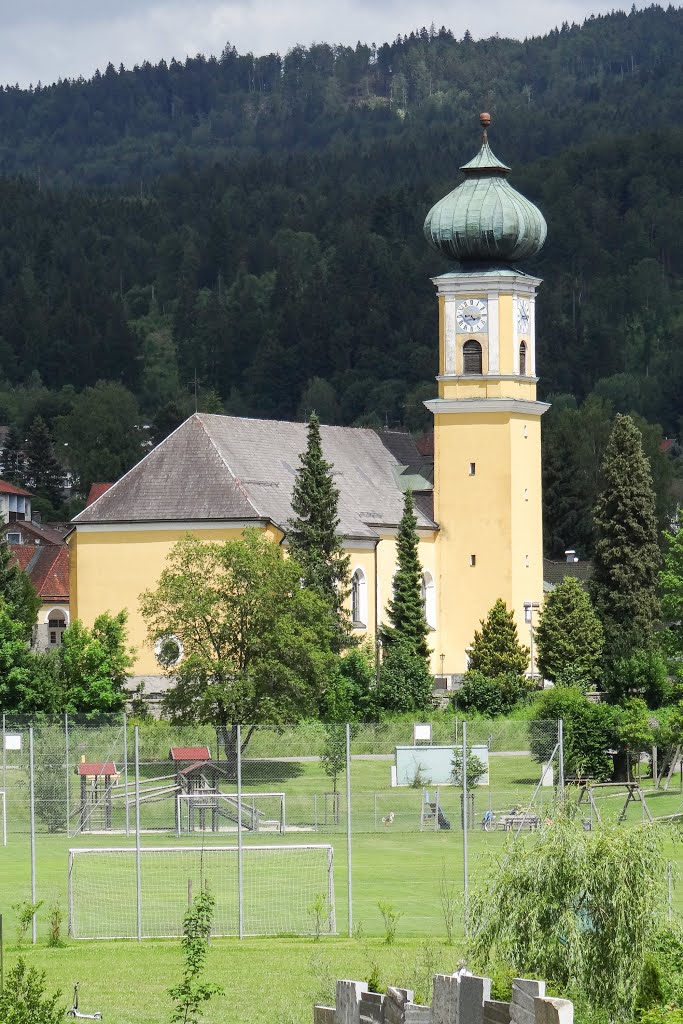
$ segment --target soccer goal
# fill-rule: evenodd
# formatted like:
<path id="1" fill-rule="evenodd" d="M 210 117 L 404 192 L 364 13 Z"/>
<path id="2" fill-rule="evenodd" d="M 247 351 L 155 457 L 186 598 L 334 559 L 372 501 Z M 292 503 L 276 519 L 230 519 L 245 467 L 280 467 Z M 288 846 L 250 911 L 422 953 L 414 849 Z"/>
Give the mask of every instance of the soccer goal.
<path id="1" fill-rule="evenodd" d="M 308 934 L 335 934 L 334 855 L 331 845 L 242 846 L 242 884 L 240 893 L 238 874 L 238 847 L 142 847 L 140 859 L 139 898 L 135 848 L 78 848 L 69 850 L 68 871 L 69 935 L 81 939 L 134 938 L 138 936 L 153 938 L 175 937 L 181 934 L 183 918 L 193 894 L 205 884 L 215 899 L 212 933 L 218 936 L 238 935 L 241 904 L 243 935 Z"/>
<path id="2" fill-rule="evenodd" d="M 178 836 L 185 832 L 222 831 L 236 831 L 240 816 L 242 827 L 251 832 L 276 832 L 284 835 L 286 828 L 286 797 L 284 792 L 243 793 L 240 800 L 236 793 L 222 793 L 209 790 L 198 790 L 191 793 L 178 794 L 176 798 L 176 831 Z"/>

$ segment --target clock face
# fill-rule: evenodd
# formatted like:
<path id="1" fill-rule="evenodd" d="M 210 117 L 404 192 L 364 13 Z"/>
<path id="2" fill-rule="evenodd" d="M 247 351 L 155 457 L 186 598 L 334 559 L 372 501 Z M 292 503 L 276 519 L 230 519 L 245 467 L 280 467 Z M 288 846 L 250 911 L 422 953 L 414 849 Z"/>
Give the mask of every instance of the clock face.
<path id="1" fill-rule="evenodd" d="M 518 331 L 523 334 L 528 334 L 530 323 L 530 305 L 528 301 L 519 299 L 518 303 L 517 318 L 517 323 Z"/>
<path id="2" fill-rule="evenodd" d="M 459 330 L 465 333 L 473 333 L 485 330 L 487 319 L 487 306 L 485 301 L 478 299 L 466 299 L 459 304 L 456 310 L 456 319 Z"/>

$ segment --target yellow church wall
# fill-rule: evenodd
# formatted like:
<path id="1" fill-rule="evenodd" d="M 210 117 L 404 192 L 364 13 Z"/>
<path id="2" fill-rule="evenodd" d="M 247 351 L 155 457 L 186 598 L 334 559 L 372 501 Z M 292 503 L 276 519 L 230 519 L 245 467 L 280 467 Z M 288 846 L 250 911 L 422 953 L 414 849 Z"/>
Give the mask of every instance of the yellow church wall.
<path id="1" fill-rule="evenodd" d="M 438 603 L 440 653 L 444 653 L 444 670 L 448 673 L 460 673 L 466 669 L 466 652 L 480 623 L 497 597 L 501 597 L 514 612 L 523 637 L 523 601 L 540 599 L 542 592 L 542 560 L 540 556 L 540 463 L 535 456 L 541 451 L 539 417 L 527 418 L 501 413 L 466 414 L 437 414 L 435 418 L 435 516 L 441 528 L 438 540 L 439 584 Z M 470 463 L 474 463 L 474 473 L 470 474 Z M 523 436 L 526 423 L 527 437 Z"/>
<path id="2" fill-rule="evenodd" d="M 179 540 L 190 533 L 206 541 L 223 542 L 240 538 L 243 528 L 137 529 L 88 530 L 81 527 L 69 538 L 72 618 L 78 618 L 90 627 L 98 615 L 105 611 L 116 613 L 123 609 L 128 611 L 128 641 L 135 651 L 132 675 L 159 675 L 161 671 L 151 647 L 147 644 L 145 624 L 139 610 L 139 597 L 143 591 L 154 588 L 166 564 L 168 555 Z M 276 541 L 283 535 L 269 525 L 264 531 Z"/>

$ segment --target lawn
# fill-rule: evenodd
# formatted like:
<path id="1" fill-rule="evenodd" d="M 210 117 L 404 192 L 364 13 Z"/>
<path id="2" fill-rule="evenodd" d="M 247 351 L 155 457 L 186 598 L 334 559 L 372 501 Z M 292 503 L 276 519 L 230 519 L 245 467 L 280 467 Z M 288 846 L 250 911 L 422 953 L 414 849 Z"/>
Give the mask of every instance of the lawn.
<path id="1" fill-rule="evenodd" d="M 331 998 L 334 977 L 366 977 L 375 961 L 383 981 L 422 984 L 433 969 L 453 969 L 462 940 L 463 846 L 460 791 L 451 786 L 439 789 L 439 804 L 452 828 L 421 830 L 422 788 L 390 787 L 391 756 L 356 748 L 351 771 L 353 919 L 353 937 L 348 937 L 345 776 L 338 778 L 339 802 L 336 812 L 331 783 L 317 758 L 299 754 L 295 744 L 283 741 L 276 754 L 259 758 L 256 744 L 243 764 L 244 792 L 284 792 L 286 796 L 286 830 L 279 832 L 279 800 L 262 801 L 265 823 L 260 833 L 243 832 L 245 844 L 333 844 L 338 938 L 285 937 L 212 940 L 208 976 L 227 990 L 206 1013 L 206 1022 L 245 1021 L 286 1024 L 310 1021 L 312 1001 Z M 106 1020 L 124 1024 L 161 1024 L 170 1016 L 166 990 L 178 977 L 181 964 L 178 940 L 114 941 L 68 941 L 63 948 L 47 949 L 48 917 L 55 903 L 66 913 L 67 851 L 74 846 L 133 846 L 134 834 L 100 831 L 93 816 L 91 832 L 71 837 L 46 832 L 45 816 L 37 819 L 36 863 L 38 898 L 45 901 L 39 912 L 38 946 L 25 942 L 26 958 L 46 971 L 49 985 L 62 987 L 66 999 L 75 980 L 80 981 L 82 1009 L 102 1009 Z M 474 826 L 469 835 L 470 886 L 485 885 L 488 875 L 498 870 L 512 836 L 498 830 L 487 834 L 479 826 L 487 808 L 499 812 L 529 805 L 540 779 L 540 766 L 519 749 L 525 742 L 524 723 L 514 723 L 515 729 L 490 757 L 490 786 L 475 790 Z M 0 909 L 3 915 L 7 967 L 16 958 L 16 905 L 30 897 L 30 849 L 27 829 L 25 772 L 18 766 L 8 773 L 8 846 L 0 849 Z M 223 822 L 218 833 L 175 834 L 173 799 L 165 798 L 141 806 L 144 846 L 235 844 L 235 823 Z M 96 872 L 99 889 L 90 899 L 94 918 L 131 906 L 134 894 L 111 870 Z M 683 801 L 676 779 L 670 792 L 646 793 L 649 809 L 654 817 L 681 812 Z M 447 947 L 441 897 L 444 879 L 458 904 L 455 947 Z M 379 901 L 388 901 L 400 915 L 397 946 L 385 946 Z M 624 804 L 625 792 L 606 791 L 597 798 L 603 820 L 615 820 Z M 149 874 L 157 887 L 156 914 L 168 913 L 164 892 L 173 876 L 154 866 Z M 146 762 L 141 776 L 143 789 L 158 785 L 152 781 L 170 770 L 167 762 Z M 552 814 L 553 789 L 539 788 L 533 810 L 543 821 Z M 676 865 L 683 863 L 679 843 L 667 837 L 667 854 Z M 672 909 L 677 919 L 683 918 L 683 898 L 674 888 Z M 123 805 L 115 802 L 112 821 L 117 829 L 125 824 Z M 642 807 L 630 804 L 627 824 L 641 820 Z M 176 887 L 185 894 L 188 871 L 180 867 Z M 265 899 L 285 898 L 281 883 Z M 78 808 L 78 790 L 74 784 L 70 807 Z M 183 899 L 170 916 L 179 924 Z"/>

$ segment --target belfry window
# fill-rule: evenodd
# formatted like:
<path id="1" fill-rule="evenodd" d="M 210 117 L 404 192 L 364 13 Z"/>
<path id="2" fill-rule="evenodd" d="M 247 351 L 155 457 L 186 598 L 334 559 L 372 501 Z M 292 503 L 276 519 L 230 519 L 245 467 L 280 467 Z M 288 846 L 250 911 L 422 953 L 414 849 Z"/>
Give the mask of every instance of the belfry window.
<path id="1" fill-rule="evenodd" d="M 526 343 L 522 341 L 519 347 L 519 372 L 520 376 L 526 376 L 527 358 L 527 348 Z"/>
<path id="2" fill-rule="evenodd" d="M 473 339 L 466 341 L 462 348 L 463 358 L 463 374 L 482 374 L 482 348 L 479 342 Z"/>

